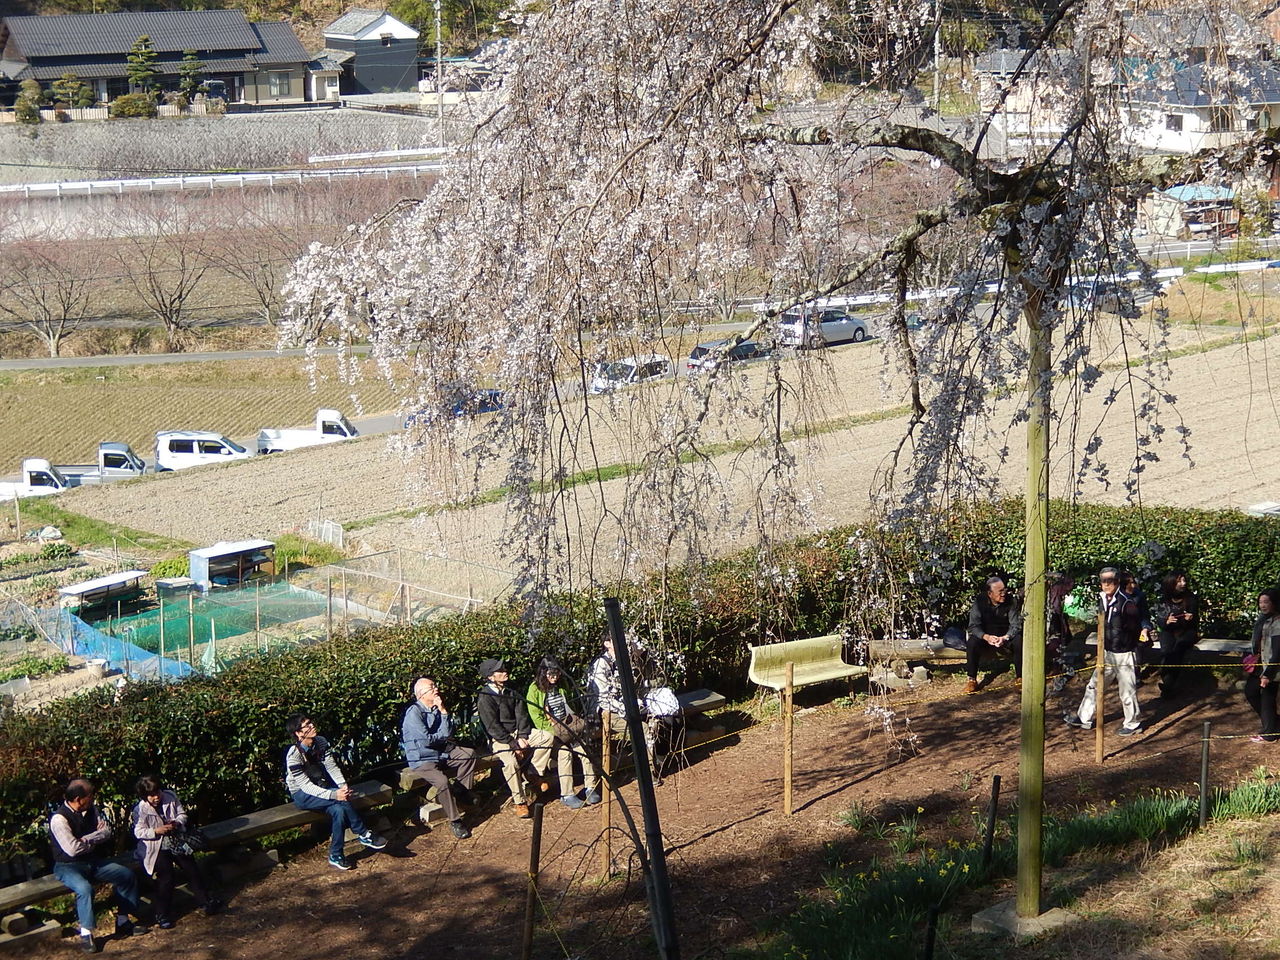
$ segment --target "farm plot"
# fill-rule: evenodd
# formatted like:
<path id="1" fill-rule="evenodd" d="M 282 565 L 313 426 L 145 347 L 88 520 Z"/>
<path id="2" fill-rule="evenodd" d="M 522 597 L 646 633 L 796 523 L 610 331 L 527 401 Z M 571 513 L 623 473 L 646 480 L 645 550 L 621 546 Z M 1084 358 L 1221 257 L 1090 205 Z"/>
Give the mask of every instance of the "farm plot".
<path id="1" fill-rule="evenodd" d="M 313 391 L 304 360 L 268 359 L 114 368 L 84 368 L 13 373 L 0 378 L 0 448 L 9 460 L 0 464 L 0 474 L 14 471 L 20 458 L 37 456 L 60 462 L 86 462 L 100 440 L 128 441 L 141 456 L 148 456 L 157 430 L 179 428 L 214 430 L 235 437 L 250 436 L 263 427 L 309 423 L 318 407 L 338 407 L 354 415 L 353 392 L 367 411 L 383 411 L 395 405 L 384 383 L 371 379 L 356 392 L 337 381 L 335 360 L 322 359 Z"/>

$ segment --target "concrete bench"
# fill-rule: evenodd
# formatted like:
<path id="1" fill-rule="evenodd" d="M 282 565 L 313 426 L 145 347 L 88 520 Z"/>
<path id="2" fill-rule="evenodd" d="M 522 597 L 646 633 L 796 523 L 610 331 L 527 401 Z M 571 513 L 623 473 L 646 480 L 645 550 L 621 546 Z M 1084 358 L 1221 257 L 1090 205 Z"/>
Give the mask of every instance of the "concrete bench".
<path id="1" fill-rule="evenodd" d="M 1203 652 L 1225 655 L 1243 655 L 1252 652 L 1252 641 L 1248 639 L 1239 640 L 1220 638 L 1201 638 L 1193 649 Z M 1096 631 L 1086 637 L 1085 642 L 1086 647 L 1096 647 L 1097 643 Z M 1158 643 L 1149 645 L 1152 649 L 1158 652 L 1160 648 Z"/>
<path id="2" fill-rule="evenodd" d="M 750 647 L 751 659 L 748 678 L 757 685 L 780 691 L 784 688 L 787 662 L 794 663 L 793 685 L 795 689 L 818 683 L 839 679 L 851 679 L 868 674 L 867 667 L 848 664 L 842 660 L 843 638 L 837 634 Z"/>

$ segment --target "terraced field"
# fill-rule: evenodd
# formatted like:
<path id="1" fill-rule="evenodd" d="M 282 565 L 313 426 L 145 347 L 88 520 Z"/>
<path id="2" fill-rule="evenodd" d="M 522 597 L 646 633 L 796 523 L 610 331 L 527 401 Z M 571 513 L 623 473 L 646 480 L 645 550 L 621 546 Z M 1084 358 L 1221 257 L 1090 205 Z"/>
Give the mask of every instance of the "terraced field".
<path id="1" fill-rule="evenodd" d="M 213 430 L 235 437 L 249 436 L 264 427 L 310 423 L 317 407 L 335 407 L 356 415 L 351 388 L 337 382 L 335 360 L 323 359 L 313 391 L 305 361 L 284 358 L 126 368 L 94 368 L 23 372 L 0 376 L 0 475 L 15 472 L 22 457 L 42 457 L 58 462 L 90 462 L 100 440 L 128 441 L 141 456 L 150 455 L 156 430 L 180 428 Z M 365 412 L 382 412 L 395 406 L 389 390 L 382 382 L 372 380 L 357 392 Z"/>

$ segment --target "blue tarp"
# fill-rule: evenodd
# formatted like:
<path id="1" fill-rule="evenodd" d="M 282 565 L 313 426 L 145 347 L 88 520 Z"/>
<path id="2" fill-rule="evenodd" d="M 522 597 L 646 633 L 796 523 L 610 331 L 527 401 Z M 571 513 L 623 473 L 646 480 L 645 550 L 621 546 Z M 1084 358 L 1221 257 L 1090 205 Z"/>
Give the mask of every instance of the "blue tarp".
<path id="1" fill-rule="evenodd" d="M 169 679 L 189 676 L 194 672 L 189 664 L 168 658 L 163 658 L 130 642 L 127 637 L 114 637 L 85 622 L 67 610 L 36 610 L 46 634 L 54 639 L 65 653 L 90 659 L 101 659 L 107 661 L 108 669 L 119 670 L 130 679 Z"/>

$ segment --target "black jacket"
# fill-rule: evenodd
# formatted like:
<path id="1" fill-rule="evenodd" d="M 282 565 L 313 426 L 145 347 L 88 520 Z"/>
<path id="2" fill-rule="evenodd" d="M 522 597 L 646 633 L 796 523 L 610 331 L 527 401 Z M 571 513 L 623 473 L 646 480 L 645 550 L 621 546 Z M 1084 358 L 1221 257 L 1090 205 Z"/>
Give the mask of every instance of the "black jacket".
<path id="1" fill-rule="evenodd" d="M 1118 590 L 1111 598 L 1100 600 L 1100 607 L 1105 616 L 1105 650 L 1115 653 L 1127 653 L 1137 650 L 1142 637 L 1143 611 L 1139 601 L 1133 597 Z"/>
<path id="2" fill-rule="evenodd" d="M 1166 635 L 1175 642 L 1193 644 L 1197 641 L 1199 626 L 1199 604 L 1198 597 L 1188 590 L 1180 597 L 1163 597 L 1157 602 L 1154 613 L 1154 624 L 1161 635 L 1161 640 L 1164 644 Z M 1171 626 L 1168 622 L 1168 617 L 1172 614 L 1184 614 L 1193 614 L 1189 620 L 1180 620 Z"/>
<path id="3" fill-rule="evenodd" d="M 978 596 L 971 607 L 968 622 L 968 637 L 972 640 L 981 641 L 984 634 L 995 636 L 1008 636 L 1010 643 L 1016 644 L 1020 641 L 1022 630 L 1022 612 L 1011 591 L 1006 596 L 1005 601 L 998 605 L 993 604 L 985 592 Z"/>
<path id="4" fill-rule="evenodd" d="M 527 738 L 533 728 L 523 696 L 509 684 L 499 692 L 490 684 L 486 683 L 479 689 L 477 697 L 477 712 L 490 739 L 508 745 L 515 737 Z"/>

